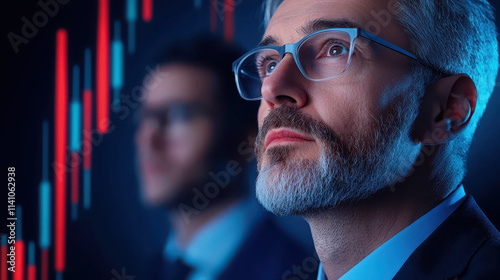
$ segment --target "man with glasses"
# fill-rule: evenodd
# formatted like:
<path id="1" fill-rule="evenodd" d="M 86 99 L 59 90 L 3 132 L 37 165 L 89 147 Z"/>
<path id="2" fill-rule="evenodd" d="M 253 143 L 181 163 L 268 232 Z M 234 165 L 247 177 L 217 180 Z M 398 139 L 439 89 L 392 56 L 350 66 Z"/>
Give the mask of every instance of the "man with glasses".
<path id="1" fill-rule="evenodd" d="M 217 37 L 203 35 L 178 41 L 162 51 L 154 63 L 159 65 L 145 83 L 144 99 L 139 110 L 139 125 L 136 137 L 142 196 L 147 205 L 160 206 L 167 210 L 171 230 L 161 254 L 153 263 L 154 279 L 163 280 L 186 280 L 281 279 L 282 275 L 310 255 L 278 226 L 272 216 L 264 213 L 259 205 L 247 196 L 249 180 L 245 177 L 247 165 L 254 160 L 253 141 L 248 138 L 255 134 L 256 126 L 255 120 L 256 106 L 240 99 L 233 81 L 231 62 L 243 53 Z"/>
<path id="2" fill-rule="evenodd" d="M 258 162 L 257 197 L 264 207 L 278 215 L 300 215 L 309 223 L 317 252 L 322 263 L 317 279 L 500 279 L 500 235 L 461 184 L 465 174 L 466 155 L 475 129 L 493 90 L 498 70 L 498 43 L 492 8 L 486 0 L 450 1 L 419 0 L 405 1 L 336 0 L 324 1 L 287 0 L 283 1 L 269 0 L 266 4 L 266 31 L 259 47 L 246 53 L 232 64 L 240 96 L 247 100 L 260 100 L 259 125 L 256 147 Z"/>

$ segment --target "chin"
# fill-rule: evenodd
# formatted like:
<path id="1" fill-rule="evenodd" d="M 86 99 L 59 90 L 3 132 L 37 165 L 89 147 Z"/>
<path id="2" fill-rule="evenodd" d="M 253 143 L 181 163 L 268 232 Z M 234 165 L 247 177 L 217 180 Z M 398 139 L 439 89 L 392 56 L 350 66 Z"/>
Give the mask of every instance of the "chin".
<path id="1" fill-rule="evenodd" d="M 141 191 L 142 197 L 143 202 L 151 206 L 159 206 L 165 203 L 166 200 L 168 200 L 168 192 L 166 191 L 167 185 L 163 183 L 156 180 L 149 180 L 148 182 L 143 182 Z"/>
<path id="2" fill-rule="evenodd" d="M 163 204 L 165 200 L 162 194 L 153 194 L 147 193 L 149 194 L 143 194 L 143 202 L 151 206 L 159 206 Z"/>

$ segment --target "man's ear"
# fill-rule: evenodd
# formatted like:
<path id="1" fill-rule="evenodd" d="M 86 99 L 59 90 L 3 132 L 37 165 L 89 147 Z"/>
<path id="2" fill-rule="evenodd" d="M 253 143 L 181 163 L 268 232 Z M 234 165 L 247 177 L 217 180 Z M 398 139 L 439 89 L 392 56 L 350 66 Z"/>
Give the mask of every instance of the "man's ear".
<path id="1" fill-rule="evenodd" d="M 433 145 L 449 142 L 466 127 L 475 111 L 477 98 L 477 92 L 475 84 L 469 76 L 465 74 L 458 74 L 440 79 L 426 90 L 419 114 L 415 123 L 414 130 L 416 140 L 424 144 Z"/>

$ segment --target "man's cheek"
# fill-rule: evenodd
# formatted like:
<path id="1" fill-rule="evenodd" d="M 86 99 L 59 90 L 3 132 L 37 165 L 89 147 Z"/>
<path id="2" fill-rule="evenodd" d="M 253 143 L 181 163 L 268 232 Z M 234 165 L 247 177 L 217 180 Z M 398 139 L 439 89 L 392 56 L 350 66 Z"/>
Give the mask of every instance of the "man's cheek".
<path id="1" fill-rule="evenodd" d="M 269 107 L 267 104 L 264 100 L 261 100 L 260 107 L 259 105 L 258 118 L 258 123 L 260 129 L 261 125 L 262 127 L 263 121 L 268 114 L 269 112 Z"/>

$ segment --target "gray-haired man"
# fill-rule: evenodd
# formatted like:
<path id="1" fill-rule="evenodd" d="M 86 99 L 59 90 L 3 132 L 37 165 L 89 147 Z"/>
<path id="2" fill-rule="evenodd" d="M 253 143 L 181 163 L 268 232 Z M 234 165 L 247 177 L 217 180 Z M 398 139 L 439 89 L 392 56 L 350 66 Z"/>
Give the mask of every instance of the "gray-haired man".
<path id="1" fill-rule="evenodd" d="M 286 0 L 266 2 L 269 22 L 260 47 L 247 53 L 232 65 L 241 97 L 250 100 L 261 100 L 259 114 L 259 133 L 256 143 L 259 173 L 256 196 L 267 209 L 279 215 L 301 215 L 310 225 L 316 249 L 322 264 L 318 279 L 457 279 L 500 279 L 500 234 L 484 215 L 461 183 L 465 173 L 466 155 L 475 130 L 492 92 L 498 69 L 498 42 L 492 9 L 486 0 L 460 1 L 333 0 L 325 1 Z"/>

